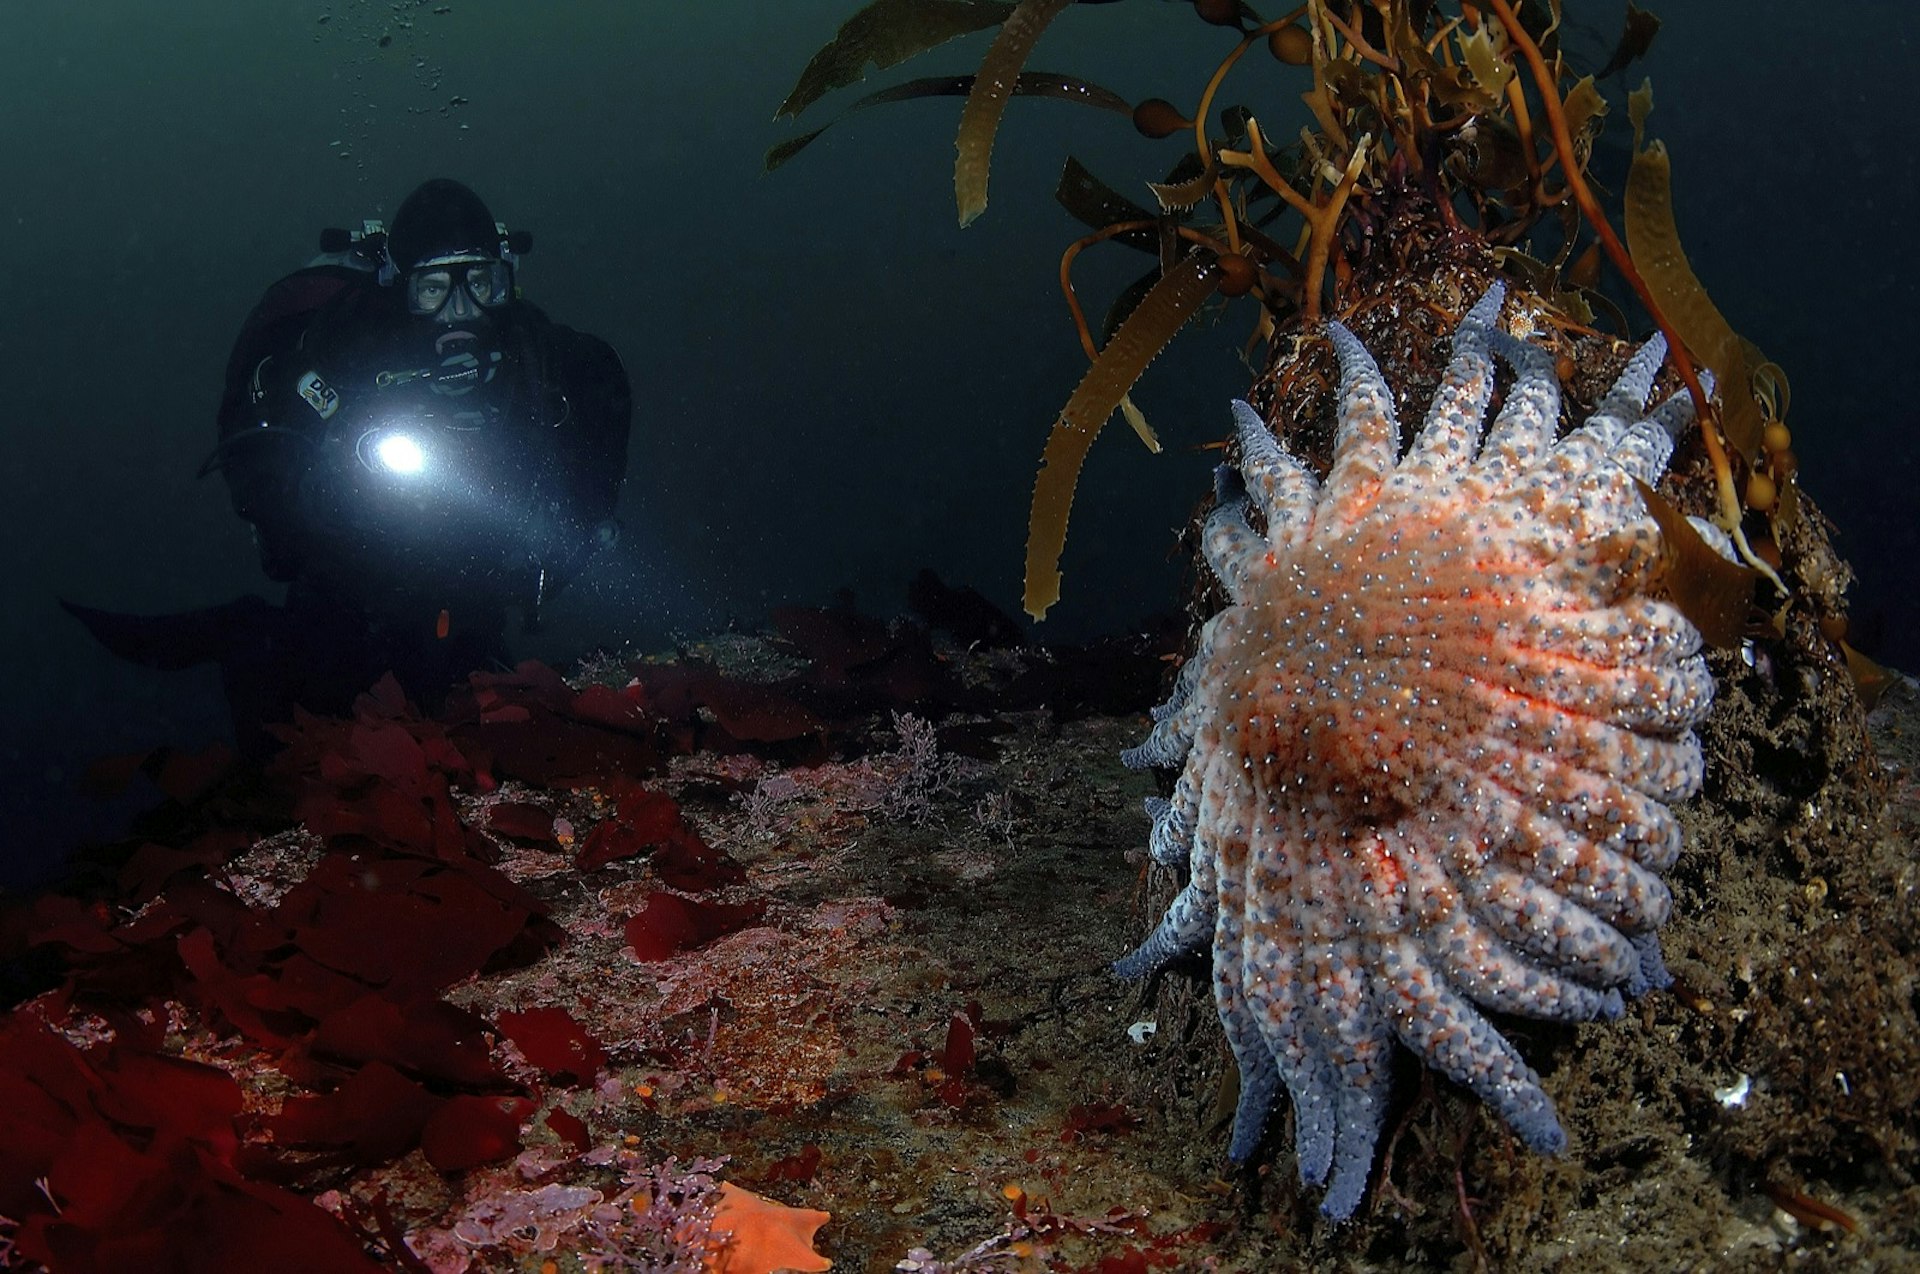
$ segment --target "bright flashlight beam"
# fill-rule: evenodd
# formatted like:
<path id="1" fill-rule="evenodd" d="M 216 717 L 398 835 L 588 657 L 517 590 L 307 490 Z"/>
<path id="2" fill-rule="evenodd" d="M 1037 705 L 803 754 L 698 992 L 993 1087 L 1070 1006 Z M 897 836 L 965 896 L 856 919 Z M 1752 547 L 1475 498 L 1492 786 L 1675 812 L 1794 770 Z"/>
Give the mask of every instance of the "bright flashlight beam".
<path id="1" fill-rule="evenodd" d="M 412 475 L 421 472 L 426 462 L 425 453 L 415 439 L 405 434 L 389 434 L 379 439 L 374 448 L 377 458 L 386 469 L 399 475 Z"/>

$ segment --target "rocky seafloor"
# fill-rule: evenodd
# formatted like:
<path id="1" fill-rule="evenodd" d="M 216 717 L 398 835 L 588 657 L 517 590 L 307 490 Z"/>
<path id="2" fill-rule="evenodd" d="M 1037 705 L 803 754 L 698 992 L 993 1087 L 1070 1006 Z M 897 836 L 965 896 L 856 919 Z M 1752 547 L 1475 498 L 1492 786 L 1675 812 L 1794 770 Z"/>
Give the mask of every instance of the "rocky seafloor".
<path id="1" fill-rule="evenodd" d="M 302 720 L 267 773 L 158 752 L 136 763 L 170 797 L 129 843 L 93 856 L 63 893 L 13 901 L 1 931 L 19 1005 L 0 1029 L 0 1099 L 14 1114 L 0 1157 L 0 1248 L 15 1269 L 767 1270 L 712 1244 L 718 1181 L 829 1219 L 799 1238 L 845 1270 L 1894 1269 L 1920 1266 L 1914 893 L 1920 828 L 1920 689 L 1897 679 L 1870 719 L 1873 758 L 1843 775 L 1858 799 L 1769 777 L 1794 755 L 1794 717 L 1752 686 L 1732 694 L 1704 740 L 1722 778 L 1693 809 L 1665 945 L 1677 982 L 1605 1025 L 1502 1024 L 1543 1076 L 1570 1136 L 1564 1156 L 1533 1157 L 1470 1098 L 1401 1057 L 1395 1107 L 1360 1215 L 1334 1227 L 1295 1184 L 1284 1112 L 1257 1167 L 1233 1170 L 1223 1152 L 1235 1081 L 1199 963 L 1144 985 L 1117 982 L 1105 966 L 1139 939 L 1177 881 L 1145 861 L 1142 804 L 1157 780 L 1121 767 L 1117 753 L 1140 738 L 1177 633 L 1061 653 L 820 614 L 790 616 L 780 633 L 689 643 L 671 657 L 599 660 L 564 680 L 535 666 L 488 680 L 435 717 L 376 693 L 348 721 Z"/>

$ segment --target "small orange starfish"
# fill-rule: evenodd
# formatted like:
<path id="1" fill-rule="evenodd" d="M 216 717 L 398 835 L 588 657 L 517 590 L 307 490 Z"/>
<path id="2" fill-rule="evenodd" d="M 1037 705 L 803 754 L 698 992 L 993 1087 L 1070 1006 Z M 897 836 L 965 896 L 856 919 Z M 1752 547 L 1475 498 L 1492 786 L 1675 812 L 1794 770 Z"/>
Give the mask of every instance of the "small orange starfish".
<path id="1" fill-rule="evenodd" d="M 724 1181 L 713 1221 L 713 1230 L 730 1234 L 724 1245 L 708 1259 L 708 1274 L 775 1274 L 779 1271 L 799 1271 L 808 1274 L 831 1269 L 832 1261 L 813 1250 L 815 1232 L 831 1218 L 829 1212 L 789 1207 Z"/>

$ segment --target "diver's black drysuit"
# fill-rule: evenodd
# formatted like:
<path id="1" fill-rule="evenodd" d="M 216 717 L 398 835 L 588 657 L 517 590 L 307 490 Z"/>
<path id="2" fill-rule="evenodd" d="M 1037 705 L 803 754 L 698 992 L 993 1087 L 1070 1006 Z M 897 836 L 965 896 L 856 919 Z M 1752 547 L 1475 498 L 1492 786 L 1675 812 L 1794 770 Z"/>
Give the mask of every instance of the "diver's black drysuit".
<path id="1" fill-rule="evenodd" d="M 387 669 L 417 698 L 431 704 L 465 673 L 503 659 L 508 608 L 521 608 L 532 627 L 541 604 L 575 575 L 593 550 L 614 538 L 613 513 L 624 474 L 631 413 L 630 384 L 616 354 L 605 341 L 560 325 L 522 299 L 493 311 L 476 332 L 449 329 L 407 314 L 395 288 L 350 265 L 315 265 L 275 282 L 250 315 L 231 353 L 219 415 L 219 463 L 237 513 L 256 529 L 263 570 L 289 585 L 286 632 L 260 653 L 260 720 L 296 703 L 315 711 L 337 711 Z M 377 458 L 380 441 L 404 434 L 422 463 L 410 473 L 389 472 Z"/>

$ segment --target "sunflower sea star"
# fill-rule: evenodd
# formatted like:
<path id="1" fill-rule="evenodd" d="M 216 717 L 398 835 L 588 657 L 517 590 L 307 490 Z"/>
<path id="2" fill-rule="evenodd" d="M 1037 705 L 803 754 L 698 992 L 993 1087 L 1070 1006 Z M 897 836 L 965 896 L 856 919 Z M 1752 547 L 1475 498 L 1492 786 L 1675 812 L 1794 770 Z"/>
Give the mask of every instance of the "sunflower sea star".
<path id="1" fill-rule="evenodd" d="M 1385 1115 L 1393 1040 L 1486 1101 L 1533 1150 L 1557 1153 L 1567 1139 L 1535 1072 L 1474 1006 L 1554 1021 L 1618 1017 L 1626 995 L 1668 982 L 1656 935 L 1671 906 L 1660 876 L 1682 847 L 1670 805 L 1699 791 L 1704 761 L 1694 732 L 1714 691 L 1695 628 L 1672 606 L 1653 597 L 1660 538 L 1634 483 L 1657 481 L 1692 410 L 1684 395 L 1642 410 L 1665 350 L 1658 338 L 1640 350 L 1593 416 L 1556 444 L 1560 392 L 1551 356 L 1497 328 L 1504 291 L 1497 283 L 1465 317 L 1426 421 L 1403 458 L 1390 393 L 1372 357 L 1345 326 L 1328 324 L 1343 378 L 1334 461 L 1323 484 L 1276 440 L 1251 406 L 1235 402 L 1241 469 L 1218 471 L 1219 501 L 1203 532 L 1204 555 L 1231 599 L 1208 623 L 1146 742 L 1123 755 L 1129 766 L 1181 766 L 1171 801 L 1150 800 L 1152 858 L 1189 867 L 1189 880 L 1149 939 L 1113 968 L 1135 978 L 1211 941 L 1215 1003 L 1242 1080 L 1229 1155 L 1240 1162 L 1254 1153 L 1281 1083 L 1292 1099 L 1301 1182 L 1328 1185 L 1321 1211 L 1342 1220 L 1359 1206 Z M 1496 353 L 1516 375 L 1483 442 Z M 1249 523 L 1249 493 L 1266 531 Z"/>

